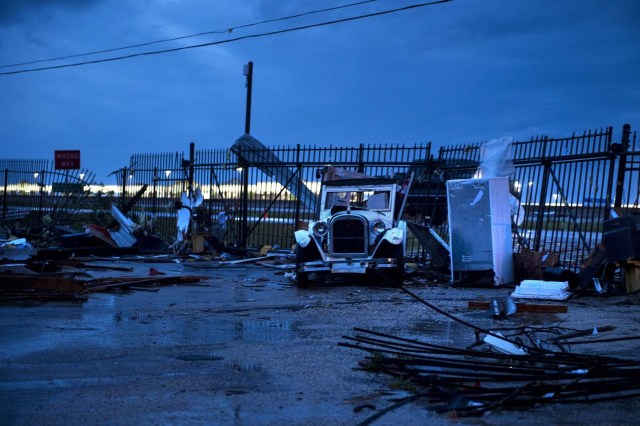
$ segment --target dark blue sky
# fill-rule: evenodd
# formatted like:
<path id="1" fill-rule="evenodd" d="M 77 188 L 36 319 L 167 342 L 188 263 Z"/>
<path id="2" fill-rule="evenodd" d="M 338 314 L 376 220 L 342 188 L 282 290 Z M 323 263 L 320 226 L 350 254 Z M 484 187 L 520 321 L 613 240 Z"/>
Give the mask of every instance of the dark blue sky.
<path id="1" fill-rule="evenodd" d="M 244 63 L 255 62 L 252 134 L 267 145 L 353 146 L 362 143 L 417 143 L 431 141 L 435 147 L 482 141 L 510 135 L 518 140 L 541 134 L 559 137 L 612 125 L 616 139 L 624 122 L 640 128 L 640 2 L 633 0 L 456 0 L 446 3 L 378 17 L 302 31 L 177 52 L 85 66 L 0 76 L 0 139 L 4 158 L 52 158 L 55 149 L 81 149 L 83 166 L 92 169 L 108 184 L 107 173 L 127 165 L 133 153 L 188 151 L 190 141 L 199 149 L 228 148 L 244 131 L 245 95 Z M 89 1 L 5 0 L 0 5 L 0 65 L 59 57 L 221 29 L 353 2 L 349 0 L 208 1 L 164 0 Z M 361 6 L 233 31 L 229 34 L 209 35 L 119 52 L 23 66 L 0 68 L 3 72 L 216 41 L 414 4 L 420 1 L 378 0 Z"/>

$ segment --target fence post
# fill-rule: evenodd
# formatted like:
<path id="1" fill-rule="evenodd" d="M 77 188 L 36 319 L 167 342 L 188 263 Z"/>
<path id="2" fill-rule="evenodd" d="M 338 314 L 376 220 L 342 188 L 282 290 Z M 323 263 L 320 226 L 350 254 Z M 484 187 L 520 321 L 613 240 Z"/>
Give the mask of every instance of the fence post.
<path id="1" fill-rule="evenodd" d="M 552 164 L 550 159 L 546 159 L 546 151 L 548 142 L 548 138 L 545 136 L 544 141 L 542 157 L 543 171 L 543 178 L 540 191 L 538 217 L 536 222 L 535 237 L 533 247 L 533 251 L 539 251 L 540 247 L 542 230 L 544 222 L 544 215 L 546 207 L 546 201 L 548 182 L 551 166 Z"/>
<path id="2" fill-rule="evenodd" d="M 212 206 L 213 204 L 213 195 L 214 175 L 214 171 L 213 166 L 210 166 L 209 185 L 209 193 L 208 210 L 207 208 L 208 214 L 208 219 L 211 220 L 213 212 Z"/>
<path id="3" fill-rule="evenodd" d="M 152 211 L 152 216 L 154 219 L 154 223 L 156 222 L 157 216 L 156 209 L 157 205 L 157 187 L 158 175 L 158 171 L 157 167 L 154 167 L 153 180 Z"/>
<path id="4" fill-rule="evenodd" d="M 42 223 L 43 198 L 44 194 L 45 180 L 45 172 L 43 169 L 41 172 L 41 181 L 39 184 L 39 200 L 38 217 L 39 223 Z"/>
<path id="5" fill-rule="evenodd" d="M 248 210 L 249 206 L 248 199 L 248 192 L 249 170 L 249 162 L 245 160 L 241 160 L 242 171 L 243 175 L 243 185 L 241 197 L 242 197 L 242 217 L 240 233 L 240 242 L 242 248 L 246 248 L 247 244 L 248 234 L 247 236 L 248 228 Z M 240 156 L 241 159 L 245 158 L 245 154 Z"/>
<path id="6" fill-rule="evenodd" d="M 295 217 L 294 227 L 294 231 L 298 229 L 298 225 L 300 221 L 300 216 L 301 204 L 300 195 L 302 192 L 302 165 L 300 161 L 300 148 L 301 150 L 300 144 L 297 144 L 296 157 L 296 164 L 298 179 L 298 186 L 297 190 L 298 196 L 296 200 Z"/>
<path id="7" fill-rule="evenodd" d="M 127 167 L 125 166 L 122 170 L 122 184 L 121 203 L 121 209 L 124 209 L 126 204 L 126 189 L 127 171 Z"/>
<path id="8" fill-rule="evenodd" d="M 7 209 L 8 186 L 8 175 L 9 171 L 8 168 L 5 168 L 4 175 L 4 187 L 3 208 L 3 221 L 6 221 Z"/>
<path id="9" fill-rule="evenodd" d="M 188 195 L 191 199 L 193 197 L 194 189 L 193 187 L 194 183 L 194 172 L 195 150 L 195 143 L 191 141 L 190 145 L 189 158 L 189 162 L 188 185 Z"/>
<path id="10" fill-rule="evenodd" d="M 630 140 L 631 126 L 628 124 L 624 124 L 623 129 L 621 143 L 621 151 L 619 155 L 618 170 L 615 195 L 614 208 L 619 209 L 621 208 L 624 185 L 624 179 L 626 171 L 627 158 L 627 154 L 630 144 Z"/>
<path id="11" fill-rule="evenodd" d="M 605 197 L 606 201 L 606 207 L 604 213 L 603 211 L 604 220 L 608 220 L 610 217 L 610 206 L 614 201 L 612 193 L 615 190 L 614 185 L 614 173 L 619 152 L 617 148 L 612 142 L 612 136 L 613 128 L 608 126 L 607 133 L 607 142 L 609 149 L 609 167 L 606 185 L 606 193 Z"/>
<path id="12" fill-rule="evenodd" d="M 364 159 L 364 145 L 360 144 L 359 148 L 358 161 L 358 167 L 357 172 L 360 173 L 364 173 L 365 168 Z"/>

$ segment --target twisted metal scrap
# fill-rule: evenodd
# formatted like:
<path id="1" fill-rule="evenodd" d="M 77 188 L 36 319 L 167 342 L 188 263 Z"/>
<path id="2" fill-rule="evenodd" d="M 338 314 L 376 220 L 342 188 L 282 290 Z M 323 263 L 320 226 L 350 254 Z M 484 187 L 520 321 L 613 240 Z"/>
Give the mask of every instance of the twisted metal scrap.
<path id="1" fill-rule="evenodd" d="M 635 361 L 606 357 L 550 352 L 545 354 L 513 355 L 475 350 L 451 348 L 356 328 L 356 336 L 342 336 L 346 341 L 338 345 L 367 351 L 371 354 L 360 363 L 360 368 L 366 371 L 385 373 L 403 380 L 414 388 L 416 393 L 427 399 L 437 412 L 454 412 L 459 416 L 475 416 L 496 408 L 521 409 L 544 403 L 589 403 L 640 396 L 640 361 Z"/>
<path id="2" fill-rule="evenodd" d="M 339 342 L 341 346 L 367 351 L 370 355 L 360 362 L 360 370 L 383 373 L 402 379 L 418 398 L 427 399 L 436 412 L 451 412 L 458 416 L 478 416 L 490 410 L 501 409 L 521 409 L 548 403 L 591 403 L 636 397 L 640 396 L 640 361 L 603 356 L 576 354 L 545 349 L 539 345 L 527 346 L 464 321 L 431 304 L 403 287 L 402 290 L 437 312 L 474 330 L 477 336 L 481 333 L 498 337 L 505 341 L 519 345 L 526 351 L 526 355 L 516 355 L 471 349 L 463 349 L 443 346 L 358 328 L 355 336 L 343 336 L 344 342 Z M 584 330 L 555 338 L 564 341 L 571 337 L 584 336 Z"/>

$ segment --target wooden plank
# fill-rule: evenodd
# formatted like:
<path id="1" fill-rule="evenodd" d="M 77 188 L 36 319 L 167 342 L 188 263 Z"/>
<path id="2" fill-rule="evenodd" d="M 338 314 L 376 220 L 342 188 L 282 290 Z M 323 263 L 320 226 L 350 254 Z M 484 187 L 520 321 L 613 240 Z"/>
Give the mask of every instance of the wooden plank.
<path id="1" fill-rule="evenodd" d="M 565 313 L 569 310 L 566 305 L 550 304 L 545 304 L 521 303 L 516 302 L 517 312 L 528 313 Z M 492 301 L 468 301 L 468 309 L 488 310 L 490 308 Z"/>
<path id="2" fill-rule="evenodd" d="M 210 278 L 206 276 L 163 276 L 161 277 L 123 277 L 108 279 L 97 279 L 87 283 L 87 291 L 98 291 L 122 287 L 150 285 L 188 284 L 193 284 Z"/>
<path id="3" fill-rule="evenodd" d="M 39 275 L 5 274 L 0 274 L 0 290 L 6 291 L 13 289 L 39 289 L 52 290 L 64 292 L 80 293 L 85 291 L 85 282 L 77 279 L 57 276 Z"/>

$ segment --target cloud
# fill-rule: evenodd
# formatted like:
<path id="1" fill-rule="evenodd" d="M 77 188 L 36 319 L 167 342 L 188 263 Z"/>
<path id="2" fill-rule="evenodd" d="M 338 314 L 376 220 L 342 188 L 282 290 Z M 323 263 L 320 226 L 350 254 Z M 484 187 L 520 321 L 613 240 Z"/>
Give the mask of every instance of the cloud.
<path id="1" fill-rule="evenodd" d="M 459 0 L 439 6 L 269 37 L 126 60 L 0 78 L 0 113 L 10 125 L 0 127 L 0 141 L 25 158 L 50 158 L 54 149 L 82 149 L 83 163 L 101 175 L 123 166 L 134 153 L 184 151 L 192 140 L 199 149 L 227 148 L 244 129 L 245 91 L 244 63 L 254 61 L 252 132 L 267 145 L 283 145 L 352 146 L 359 143 L 413 142 L 434 141 L 434 146 L 480 141 L 507 134 L 524 139 L 540 132 L 556 136 L 587 128 L 640 122 L 637 82 L 640 66 L 638 13 L 640 4 L 637 0 L 593 0 L 517 2 L 510 0 Z M 277 1 L 260 0 L 199 2 L 176 0 L 153 0 L 118 2 L 118 8 L 103 0 L 0 0 L 0 56 L 6 64 L 65 56 L 220 29 L 347 3 L 339 0 Z M 393 2 L 382 2 L 238 30 L 230 34 L 212 34 L 107 54 L 94 58 L 203 43 L 328 20 L 386 8 Z"/>
<path id="2" fill-rule="evenodd" d="M 35 15 L 40 15 L 43 13 L 50 13 L 53 11 L 63 9 L 81 9 L 90 7 L 103 1 L 104 0 L 3 0 L 0 4 L 0 23 L 7 24 L 16 24 L 28 20 Z"/>

